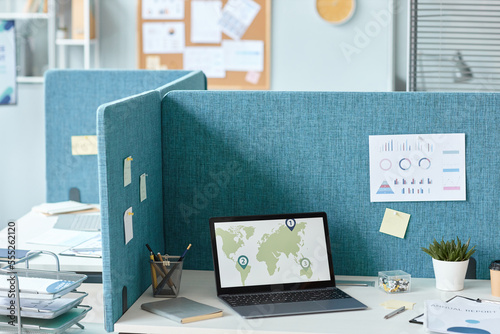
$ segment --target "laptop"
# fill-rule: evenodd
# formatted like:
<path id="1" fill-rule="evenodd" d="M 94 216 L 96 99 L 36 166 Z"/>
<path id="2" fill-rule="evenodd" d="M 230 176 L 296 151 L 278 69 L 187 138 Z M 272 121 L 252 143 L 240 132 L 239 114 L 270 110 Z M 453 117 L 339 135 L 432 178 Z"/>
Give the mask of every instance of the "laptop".
<path id="1" fill-rule="evenodd" d="M 252 318 L 366 309 L 368 307 L 336 287 L 330 245 L 326 212 L 310 213 L 210 218 L 210 228 L 217 292 L 217 296 L 231 307 L 244 318 Z"/>

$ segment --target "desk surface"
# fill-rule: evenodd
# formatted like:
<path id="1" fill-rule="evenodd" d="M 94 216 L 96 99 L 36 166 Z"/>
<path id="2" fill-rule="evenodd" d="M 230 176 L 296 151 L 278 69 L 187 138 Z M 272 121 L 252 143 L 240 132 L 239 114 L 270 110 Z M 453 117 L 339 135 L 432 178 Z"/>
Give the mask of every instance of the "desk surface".
<path id="1" fill-rule="evenodd" d="M 45 250 L 58 254 L 69 248 L 66 246 L 59 246 L 36 244 L 28 243 L 29 240 L 52 229 L 57 221 L 57 216 L 45 216 L 40 213 L 31 211 L 27 214 L 16 221 L 16 249 Z M 70 271 L 90 273 L 102 273 L 102 258 L 97 258 L 66 256 L 59 256 L 61 271 Z M 46 255 L 37 256 L 30 260 L 29 264 L 31 269 L 52 270 L 56 270 L 54 258 Z M 0 231 L 0 245 L 7 245 L 7 240 L 8 236 L 7 231 L 7 227 Z"/>
<path id="2" fill-rule="evenodd" d="M 140 309 L 142 303 L 162 300 L 152 297 L 151 287 L 146 291 L 118 321 L 113 329 L 117 332 L 152 333 L 216 333 L 264 333 L 268 334 L 277 333 L 379 333 L 383 334 L 392 333 L 427 333 L 422 325 L 412 324 L 407 321 L 424 312 L 424 301 L 430 299 L 437 299 L 446 300 L 458 294 L 473 298 L 481 298 L 499 300 L 491 295 L 490 280 L 466 280 L 465 289 L 459 292 L 444 292 L 436 289 L 434 279 L 412 278 L 412 292 L 397 294 L 387 294 L 376 287 L 340 286 L 341 289 L 367 305 L 370 309 L 361 311 L 339 312 L 294 316 L 254 319 L 245 319 L 236 314 L 233 310 L 217 299 L 213 272 L 205 271 L 194 271 L 184 270 L 183 274 L 180 295 L 207 304 L 223 309 L 223 317 L 181 325 L 175 322 Z M 409 310 L 388 320 L 384 319 L 384 315 L 392 312 L 379 305 L 385 301 L 394 299 L 416 303 L 413 310 Z M 338 276 L 336 280 L 361 280 L 375 281 L 376 277 L 356 277 Z"/>

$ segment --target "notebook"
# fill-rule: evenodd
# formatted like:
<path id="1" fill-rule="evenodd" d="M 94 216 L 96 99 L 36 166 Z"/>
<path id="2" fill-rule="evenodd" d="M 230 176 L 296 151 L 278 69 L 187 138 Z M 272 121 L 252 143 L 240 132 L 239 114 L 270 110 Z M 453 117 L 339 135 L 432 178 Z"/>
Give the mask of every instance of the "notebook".
<path id="1" fill-rule="evenodd" d="M 221 317 L 223 312 L 219 309 L 205 304 L 200 303 L 184 297 L 178 297 L 176 298 L 168 299 L 155 302 L 145 303 L 141 305 L 142 309 L 181 323 L 187 323 L 219 317 Z"/>
<path id="2" fill-rule="evenodd" d="M 368 307 L 336 287 L 330 246 L 327 217 L 325 212 L 311 213 L 233 217 L 217 217 L 209 219 L 217 291 L 217 295 L 243 317 L 250 318 L 365 309 Z"/>

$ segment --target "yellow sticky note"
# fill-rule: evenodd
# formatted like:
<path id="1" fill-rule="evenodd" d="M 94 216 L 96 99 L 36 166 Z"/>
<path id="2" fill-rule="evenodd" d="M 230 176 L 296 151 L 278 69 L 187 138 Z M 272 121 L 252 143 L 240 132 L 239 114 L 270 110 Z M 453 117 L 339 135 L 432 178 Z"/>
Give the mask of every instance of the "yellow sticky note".
<path id="1" fill-rule="evenodd" d="M 410 217 L 410 215 L 405 213 L 386 208 L 383 220 L 379 231 L 383 233 L 398 237 L 403 239 L 405 235 Z"/>
<path id="2" fill-rule="evenodd" d="M 406 301 L 390 300 L 388 300 L 381 304 L 379 304 L 387 309 L 397 309 L 404 306 L 406 310 L 412 310 L 415 303 Z"/>
<path id="3" fill-rule="evenodd" d="M 71 136 L 72 155 L 95 155 L 98 153 L 97 136 L 93 135 L 92 136 Z"/>

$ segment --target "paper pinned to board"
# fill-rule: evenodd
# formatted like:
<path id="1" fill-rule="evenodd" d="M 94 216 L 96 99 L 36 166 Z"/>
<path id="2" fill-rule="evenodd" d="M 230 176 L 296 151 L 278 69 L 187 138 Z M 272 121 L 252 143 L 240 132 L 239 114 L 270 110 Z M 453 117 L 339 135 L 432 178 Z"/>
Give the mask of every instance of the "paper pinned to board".
<path id="1" fill-rule="evenodd" d="M 142 0 L 142 18 L 149 20 L 180 20 L 184 19 L 185 11 L 185 0 Z"/>
<path id="2" fill-rule="evenodd" d="M 226 71 L 245 71 L 263 72 L 264 68 L 264 42 L 260 40 L 246 40 L 242 41 L 222 40 L 222 47 L 224 51 L 224 62 Z"/>
<path id="3" fill-rule="evenodd" d="M 254 1 L 250 0 L 229 0 L 223 9 L 221 18 L 219 24 L 223 32 L 230 37 L 237 40 L 241 39 L 253 21 L 260 10 L 260 5 Z"/>
<path id="4" fill-rule="evenodd" d="M 222 47 L 186 47 L 183 57 L 184 70 L 202 70 L 207 77 L 208 78 L 226 78 L 226 73 L 224 65 L 224 53 Z"/>
<path id="5" fill-rule="evenodd" d="M 222 3 L 220 0 L 209 1 L 192 0 L 191 3 L 191 43 L 210 43 L 219 44 L 222 39 L 222 35 L 221 28 L 218 23 L 221 17 Z"/>
<path id="6" fill-rule="evenodd" d="M 183 53 L 185 48 L 185 24 L 182 22 L 145 22 L 143 25 L 143 54 L 160 54 Z"/>

